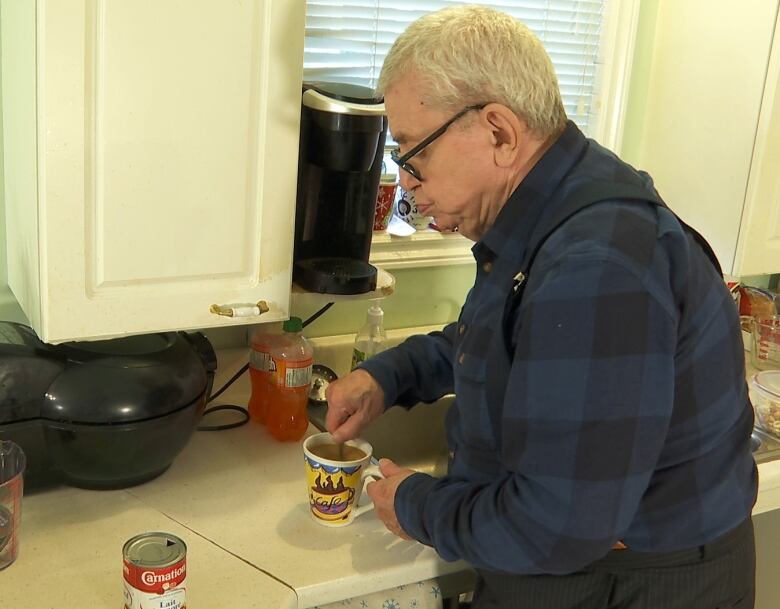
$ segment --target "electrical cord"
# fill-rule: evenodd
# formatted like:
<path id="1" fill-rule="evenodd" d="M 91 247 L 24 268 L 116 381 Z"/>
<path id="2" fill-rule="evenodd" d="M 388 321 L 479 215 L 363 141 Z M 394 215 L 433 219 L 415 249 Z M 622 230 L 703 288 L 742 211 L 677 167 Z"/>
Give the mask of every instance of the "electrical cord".
<path id="1" fill-rule="evenodd" d="M 211 413 L 223 411 L 235 411 L 241 414 L 241 418 L 235 421 L 229 423 L 213 425 L 198 425 L 197 431 L 219 431 L 236 428 L 244 425 L 250 420 L 248 409 L 242 406 L 231 404 L 223 404 L 214 406 L 205 409 L 202 415 L 202 419 Z M 206 401 L 207 405 L 220 395 L 249 369 L 249 363 L 247 363 L 217 391 L 209 396 Z M 333 306 L 334 302 L 329 302 L 304 321 L 301 326 L 304 328 L 317 319 Z"/>

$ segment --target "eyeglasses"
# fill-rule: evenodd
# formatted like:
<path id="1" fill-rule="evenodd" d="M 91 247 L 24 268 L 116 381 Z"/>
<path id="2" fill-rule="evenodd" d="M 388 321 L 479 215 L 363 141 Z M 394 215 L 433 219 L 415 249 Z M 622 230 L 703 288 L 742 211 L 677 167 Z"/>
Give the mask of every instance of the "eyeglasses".
<path id="1" fill-rule="evenodd" d="M 485 107 L 488 103 L 474 105 L 468 106 L 459 112 L 405 154 L 401 156 L 399 154 L 399 148 L 392 150 L 390 155 L 392 160 L 402 169 L 410 174 L 421 183 L 423 179 L 419 171 L 411 164 L 408 161 L 445 133 L 449 126 L 471 110 L 480 110 Z"/>

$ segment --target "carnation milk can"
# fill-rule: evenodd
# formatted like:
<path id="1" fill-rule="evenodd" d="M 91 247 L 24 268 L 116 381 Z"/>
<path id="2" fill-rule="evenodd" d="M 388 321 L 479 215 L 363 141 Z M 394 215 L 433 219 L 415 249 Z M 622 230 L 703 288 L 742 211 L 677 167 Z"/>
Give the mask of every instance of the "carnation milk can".
<path id="1" fill-rule="evenodd" d="M 186 609 L 186 545 L 181 539 L 171 534 L 159 532 L 139 534 L 127 541 L 123 547 L 124 595 L 124 609 Z"/>

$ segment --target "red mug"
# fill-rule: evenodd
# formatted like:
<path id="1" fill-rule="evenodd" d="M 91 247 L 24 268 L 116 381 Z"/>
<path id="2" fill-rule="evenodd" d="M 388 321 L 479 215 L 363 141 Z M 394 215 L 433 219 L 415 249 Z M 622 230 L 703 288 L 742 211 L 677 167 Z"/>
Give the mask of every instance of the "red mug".
<path id="1" fill-rule="evenodd" d="M 394 176 L 390 175 L 392 181 L 384 179 L 380 181 L 374 217 L 373 228 L 374 231 L 383 231 L 387 229 L 392 212 L 397 187 L 397 183 Z"/>

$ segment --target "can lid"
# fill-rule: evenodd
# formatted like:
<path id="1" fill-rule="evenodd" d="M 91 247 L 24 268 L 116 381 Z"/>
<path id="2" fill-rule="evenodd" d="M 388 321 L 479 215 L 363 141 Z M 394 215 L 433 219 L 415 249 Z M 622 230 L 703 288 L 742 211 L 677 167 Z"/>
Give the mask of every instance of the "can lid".
<path id="1" fill-rule="evenodd" d="M 170 534 L 159 532 L 153 532 L 139 535 L 128 540 L 124 546 L 123 551 L 124 558 L 132 563 L 149 567 L 167 567 L 175 564 L 186 556 L 186 544 L 179 538 Z"/>
<path id="2" fill-rule="evenodd" d="M 780 399 L 780 370 L 767 370 L 755 374 L 752 378 L 753 387 L 758 391 L 773 399 Z"/>

